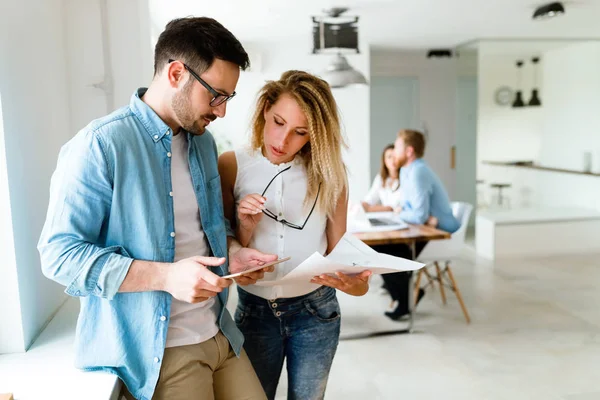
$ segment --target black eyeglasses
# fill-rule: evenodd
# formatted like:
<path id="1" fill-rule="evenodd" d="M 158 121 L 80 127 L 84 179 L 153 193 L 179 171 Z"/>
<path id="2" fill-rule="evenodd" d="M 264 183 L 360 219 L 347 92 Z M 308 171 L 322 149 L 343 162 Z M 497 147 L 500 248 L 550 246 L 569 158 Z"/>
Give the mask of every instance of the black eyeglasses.
<path id="1" fill-rule="evenodd" d="M 318 191 L 313 205 L 306 219 L 302 225 L 298 225 L 291 223 L 284 219 L 279 219 L 277 215 L 268 209 L 264 209 L 262 212 L 270 218 L 287 226 L 294 229 L 301 230 L 304 228 L 307 222 L 312 214 L 314 210 L 319 196 L 321 184 L 319 183 Z M 264 196 L 269 187 L 276 178 L 281 174 L 291 168 L 289 165 L 288 167 L 282 170 L 275 175 L 267 185 L 261 195 L 261 196 L 265 197 Z"/>
<path id="2" fill-rule="evenodd" d="M 221 93 L 214 89 L 205 81 L 197 74 L 184 63 L 182 63 L 187 71 L 199 82 L 213 95 L 213 99 L 209 103 L 211 107 L 216 107 L 230 100 L 236 95 L 235 91 L 231 94 Z M 174 62 L 175 60 L 169 58 L 168 63 Z"/>

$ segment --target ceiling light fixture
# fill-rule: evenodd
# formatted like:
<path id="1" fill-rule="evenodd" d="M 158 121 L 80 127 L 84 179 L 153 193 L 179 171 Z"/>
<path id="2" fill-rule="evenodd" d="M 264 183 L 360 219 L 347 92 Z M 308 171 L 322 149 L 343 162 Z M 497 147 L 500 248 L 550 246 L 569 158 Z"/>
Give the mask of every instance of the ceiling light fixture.
<path id="1" fill-rule="evenodd" d="M 525 104 L 522 98 L 521 85 L 521 69 L 523 65 L 523 61 L 518 60 L 516 64 L 517 68 L 517 90 L 516 92 L 514 101 L 512 105 L 513 108 L 520 108 L 525 106 Z"/>
<path id="2" fill-rule="evenodd" d="M 325 71 L 321 74 L 323 79 L 328 82 L 332 88 L 339 88 L 354 85 L 358 85 L 367 84 L 367 81 L 364 75 L 352 67 L 347 60 L 342 54 L 337 54 L 330 65 L 326 67 Z"/>
<path id="3" fill-rule="evenodd" d="M 335 55 L 332 61 L 321 75 L 328 82 L 332 88 L 339 88 L 354 85 L 360 85 L 367 84 L 367 80 L 363 74 L 351 66 L 346 58 L 341 52 L 343 50 L 359 53 L 358 44 L 358 17 L 347 17 L 341 16 L 349 9 L 345 8 L 340 7 L 325 10 L 326 17 L 313 17 L 313 53 L 318 54 L 326 54 L 335 51 Z"/>
<path id="4" fill-rule="evenodd" d="M 539 61 L 539 57 L 535 57 L 531 59 L 534 66 L 534 87 L 532 90 L 532 94 L 530 99 L 528 103 L 528 106 L 541 106 L 541 100 L 539 99 L 538 92 L 538 85 L 537 76 L 538 72 L 537 65 Z"/>

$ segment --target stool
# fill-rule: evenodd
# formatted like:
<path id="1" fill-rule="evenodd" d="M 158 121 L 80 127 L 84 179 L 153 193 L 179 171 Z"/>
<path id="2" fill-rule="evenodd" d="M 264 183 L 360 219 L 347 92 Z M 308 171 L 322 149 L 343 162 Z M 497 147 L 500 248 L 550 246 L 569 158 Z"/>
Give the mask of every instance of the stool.
<path id="1" fill-rule="evenodd" d="M 489 186 L 494 189 L 498 189 L 498 193 L 496 197 L 495 205 L 496 205 L 503 208 L 503 207 L 510 208 L 510 199 L 507 197 L 503 195 L 502 190 L 506 188 L 510 188 L 512 185 L 508 183 L 493 183 Z"/>

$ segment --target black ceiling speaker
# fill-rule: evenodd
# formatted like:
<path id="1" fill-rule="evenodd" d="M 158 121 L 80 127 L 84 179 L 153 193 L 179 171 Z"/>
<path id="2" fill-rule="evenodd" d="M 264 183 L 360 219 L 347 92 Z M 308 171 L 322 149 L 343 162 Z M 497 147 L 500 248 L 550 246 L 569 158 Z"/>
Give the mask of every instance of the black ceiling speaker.
<path id="1" fill-rule="evenodd" d="M 546 19 L 555 17 L 561 15 L 565 13 L 565 8 L 561 2 L 553 2 L 540 6 L 535 10 L 533 15 L 533 19 Z"/>
<path id="2" fill-rule="evenodd" d="M 448 49 L 430 49 L 427 54 L 427 58 L 445 58 L 443 57 L 451 58 L 452 56 L 452 51 Z"/>

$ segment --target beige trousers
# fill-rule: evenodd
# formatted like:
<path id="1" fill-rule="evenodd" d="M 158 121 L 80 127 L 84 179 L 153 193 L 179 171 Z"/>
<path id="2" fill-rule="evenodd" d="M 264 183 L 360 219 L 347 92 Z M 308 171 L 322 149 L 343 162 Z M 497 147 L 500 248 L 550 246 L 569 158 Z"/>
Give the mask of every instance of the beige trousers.
<path id="1" fill-rule="evenodd" d="M 254 370 L 244 350 L 238 359 L 225 336 L 220 331 L 215 337 L 200 344 L 167 348 L 165 350 L 159 378 L 153 399 L 160 400 L 266 400 L 266 396 Z M 129 400 L 135 398 L 124 389 L 122 394 Z"/>

